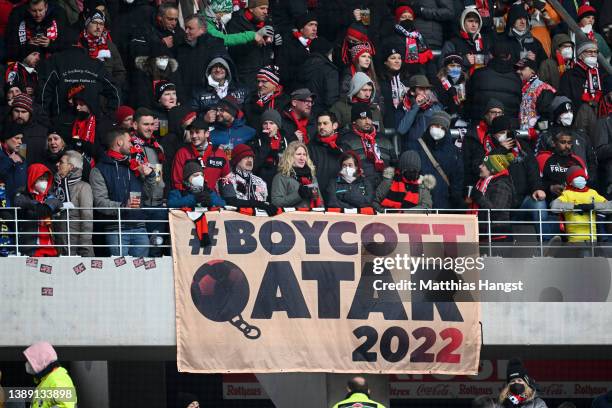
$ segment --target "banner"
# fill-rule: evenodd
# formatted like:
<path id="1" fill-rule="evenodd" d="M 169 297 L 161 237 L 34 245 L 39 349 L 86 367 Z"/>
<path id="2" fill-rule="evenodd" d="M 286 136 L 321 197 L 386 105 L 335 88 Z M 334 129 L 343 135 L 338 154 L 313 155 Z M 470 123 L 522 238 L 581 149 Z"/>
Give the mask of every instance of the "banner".
<path id="1" fill-rule="evenodd" d="M 273 217 L 255 217 L 233 212 L 206 212 L 210 246 L 201 248 L 194 220 L 199 214 L 172 210 L 170 217 L 174 262 L 178 369 L 182 372 L 207 373 L 269 373 L 273 372 L 414 373 L 477 374 L 481 340 L 479 302 L 422 299 L 410 292 L 410 273 L 390 269 L 390 264 L 404 256 L 408 246 L 414 256 L 422 256 L 423 242 L 441 242 L 454 244 L 456 253 L 457 243 L 477 243 L 477 219 L 471 215 L 448 215 L 390 214 L 374 216 L 309 212 L 292 212 Z"/>

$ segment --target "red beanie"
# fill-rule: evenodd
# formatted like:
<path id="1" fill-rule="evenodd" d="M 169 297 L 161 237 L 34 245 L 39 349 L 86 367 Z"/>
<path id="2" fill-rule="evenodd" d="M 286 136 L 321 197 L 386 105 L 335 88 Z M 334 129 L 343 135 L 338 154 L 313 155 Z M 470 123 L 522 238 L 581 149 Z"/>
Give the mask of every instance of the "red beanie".
<path id="1" fill-rule="evenodd" d="M 395 11 L 395 19 L 398 24 L 400 22 L 400 18 L 405 12 L 409 12 L 414 18 L 414 13 L 411 7 L 410 7 L 406 5 L 402 5 L 398 7 L 397 7 Z"/>
<path id="2" fill-rule="evenodd" d="M 581 176 L 588 180 L 588 176 L 587 176 L 585 171 L 583 167 L 577 166 L 573 166 L 568 169 L 566 176 L 566 185 L 571 185 L 572 181 L 576 178 Z"/>
<path id="3" fill-rule="evenodd" d="M 357 64 L 360 56 L 365 53 L 369 53 L 372 57 L 373 54 L 372 49 L 369 44 L 365 43 L 359 43 L 351 47 L 349 51 L 351 56 L 351 59 L 354 64 Z"/>
<path id="4" fill-rule="evenodd" d="M 244 158 L 249 156 L 254 157 L 255 155 L 252 149 L 248 145 L 244 144 L 236 145 L 232 151 L 231 165 L 234 167 Z"/>
<path id="5" fill-rule="evenodd" d="M 588 1 L 586 1 L 578 8 L 577 13 L 577 15 L 579 20 L 583 18 L 591 15 L 596 16 L 596 10 L 593 6 L 592 7 Z"/>
<path id="6" fill-rule="evenodd" d="M 117 123 L 120 124 L 129 116 L 133 116 L 135 112 L 134 109 L 129 106 L 125 105 L 121 105 L 123 106 L 119 106 L 115 114 L 115 118 Z"/>

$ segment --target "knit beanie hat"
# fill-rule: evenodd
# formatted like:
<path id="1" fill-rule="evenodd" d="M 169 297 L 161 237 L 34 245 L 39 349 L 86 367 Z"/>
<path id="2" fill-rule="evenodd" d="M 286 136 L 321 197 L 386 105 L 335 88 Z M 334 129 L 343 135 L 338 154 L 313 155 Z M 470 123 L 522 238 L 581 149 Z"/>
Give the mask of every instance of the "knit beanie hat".
<path id="1" fill-rule="evenodd" d="M 492 122 L 489 130 L 491 135 L 504 131 L 510 130 L 512 127 L 512 120 L 510 116 L 506 115 L 502 115 L 494 118 Z"/>
<path id="2" fill-rule="evenodd" d="M 270 82 L 276 86 L 280 86 L 280 77 L 279 68 L 273 65 L 269 65 L 260 69 L 257 75 L 257 80 L 262 80 Z"/>
<path id="3" fill-rule="evenodd" d="M 598 44 L 594 41 L 588 40 L 584 40 L 577 45 L 576 52 L 576 57 L 580 56 L 583 52 L 589 49 L 598 49 Z"/>
<path id="4" fill-rule="evenodd" d="M 351 61 L 355 64 L 359 63 L 358 62 L 359 57 L 366 52 L 372 55 L 372 50 L 368 43 L 359 43 L 349 48 L 349 52 L 351 56 Z"/>
<path id="5" fill-rule="evenodd" d="M 99 21 L 103 23 L 107 22 L 106 21 L 106 18 L 104 14 L 104 13 L 99 10 L 95 9 L 94 9 L 87 13 L 86 14 L 84 20 L 84 26 L 86 27 L 91 23 L 95 21 Z"/>
<path id="6" fill-rule="evenodd" d="M 450 127 L 451 122 L 451 118 L 449 114 L 444 111 L 435 111 L 430 118 L 428 126 L 435 125 L 443 127 L 443 128 L 448 130 Z"/>
<path id="7" fill-rule="evenodd" d="M 585 169 L 579 166 L 572 166 L 567 170 L 566 177 L 566 185 L 571 185 L 572 181 L 576 178 L 581 176 L 588 180 L 588 177 L 586 173 Z"/>
<path id="8" fill-rule="evenodd" d="M 123 106 L 119 106 L 115 114 L 115 118 L 117 123 L 119 124 L 123 122 L 127 117 L 132 116 L 133 116 L 135 112 L 134 109 L 129 106 L 125 105 L 121 105 Z"/>
<path id="9" fill-rule="evenodd" d="M 494 174 L 498 173 L 509 167 L 510 163 L 514 160 L 514 156 L 511 152 L 506 154 L 490 154 L 484 158 L 483 162 L 490 172 Z"/>
<path id="10" fill-rule="evenodd" d="M 407 12 L 411 14 L 414 19 L 414 12 L 412 8 L 406 4 L 399 4 L 396 8 L 394 14 L 396 23 L 399 23 L 400 19 L 403 14 Z"/>
<path id="11" fill-rule="evenodd" d="M 596 16 L 596 9 L 591 5 L 590 5 L 589 1 L 584 1 L 584 3 L 579 7 L 577 11 L 578 21 L 585 17 L 592 16 Z"/>
<path id="12" fill-rule="evenodd" d="M 23 93 L 14 97 L 12 101 L 11 109 L 13 109 L 17 107 L 24 109 L 30 113 L 31 115 L 33 112 L 33 102 L 31 97 L 25 93 Z"/>
<path id="13" fill-rule="evenodd" d="M 295 18 L 295 27 L 299 30 L 301 29 L 309 23 L 313 21 L 318 22 L 317 16 L 316 13 L 312 12 L 309 12 L 299 15 Z"/>
<path id="14" fill-rule="evenodd" d="M 248 8 L 254 8 L 262 6 L 269 6 L 269 1 L 267 0 L 249 0 L 248 3 Z"/>
<path id="15" fill-rule="evenodd" d="M 241 108 L 239 103 L 237 99 L 231 95 L 227 95 L 226 97 L 221 100 L 218 104 L 219 107 L 223 107 L 232 117 L 237 118 L 240 112 L 241 112 Z"/>
<path id="16" fill-rule="evenodd" d="M 157 83 L 156 82 L 154 96 L 155 94 L 155 100 L 157 101 L 162 97 L 164 92 L 167 91 L 172 90 L 176 91 L 176 86 L 174 83 L 164 80 L 162 80 Z"/>
<path id="17" fill-rule="evenodd" d="M 551 110 L 553 115 L 552 119 L 555 120 L 562 114 L 568 112 L 573 112 L 573 106 L 571 100 L 565 96 L 555 96 L 552 101 L 550 105 Z"/>
<path id="18" fill-rule="evenodd" d="M 265 121 L 270 121 L 276 124 L 279 128 L 280 129 L 282 125 L 282 120 L 281 116 L 279 112 L 273 109 L 267 109 L 261 116 L 261 121 L 262 125 Z"/>
<path id="19" fill-rule="evenodd" d="M 372 113 L 368 104 L 359 102 L 352 104 L 351 111 L 351 121 L 354 122 L 359 119 L 368 118 L 372 119 Z"/>
<path id="20" fill-rule="evenodd" d="M 183 180 L 186 184 L 187 183 L 189 179 L 189 177 L 195 173 L 203 171 L 202 167 L 198 160 L 188 160 L 183 167 Z"/>
<path id="21" fill-rule="evenodd" d="M 523 364 L 521 360 L 517 358 L 513 358 L 508 362 L 507 371 L 507 383 L 510 383 L 511 380 L 518 378 L 522 379 L 526 383 L 532 387 L 536 384 L 533 379 L 529 377 L 528 373 Z"/>
<path id="22" fill-rule="evenodd" d="M 497 99 L 493 98 L 490 98 L 486 106 L 484 114 L 488 113 L 491 109 L 500 109 L 504 112 L 505 108 L 502 102 Z"/>
<path id="23" fill-rule="evenodd" d="M 417 152 L 412 150 L 408 150 L 403 153 L 400 157 L 399 162 L 399 166 L 402 171 L 408 171 L 413 170 L 420 173 L 421 165 L 421 161 L 420 157 Z"/>
<path id="24" fill-rule="evenodd" d="M 244 158 L 249 156 L 254 157 L 255 155 L 252 149 L 248 145 L 244 144 L 240 144 L 235 146 L 232 152 L 232 157 L 230 163 L 233 168 Z"/>
<path id="25" fill-rule="evenodd" d="M 25 125 L 10 121 L 4 128 L 0 133 L 0 141 L 4 142 L 5 141 L 19 134 L 23 134 L 25 129 Z"/>

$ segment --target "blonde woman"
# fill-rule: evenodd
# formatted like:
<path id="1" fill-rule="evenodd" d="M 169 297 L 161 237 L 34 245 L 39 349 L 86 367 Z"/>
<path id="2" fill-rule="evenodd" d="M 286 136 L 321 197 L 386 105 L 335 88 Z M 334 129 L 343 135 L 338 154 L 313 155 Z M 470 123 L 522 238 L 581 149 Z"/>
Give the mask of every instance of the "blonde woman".
<path id="1" fill-rule="evenodd" d="M 507 385 L 501 390 L 498 401 L 500 407 L 507 408 L 547 408 L 546 404 L 542 399 L 537 396 L 536 383 L 528 374 L 522 363 L 519 359 L 511 359 L 508 364 L 507 369 Z"/>
<path id="2" fill-rule="evenodd" d="M 278 166 L 278 172 L 274 177 L 272 184 L 272 204 L 279 207 L 312 208 L 323 207 L 323 201 L 322 197 L 315 174 L 315 167 L 310 158 L 305 144 L 298 141 L 294 141 L 289 144 L 283 153 Z"/>

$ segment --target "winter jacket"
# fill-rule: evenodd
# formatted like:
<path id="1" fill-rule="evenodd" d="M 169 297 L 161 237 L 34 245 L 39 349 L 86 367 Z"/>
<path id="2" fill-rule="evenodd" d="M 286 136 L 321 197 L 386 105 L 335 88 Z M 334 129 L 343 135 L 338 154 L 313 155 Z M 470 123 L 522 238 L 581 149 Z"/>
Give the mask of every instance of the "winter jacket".
<path id="1" fill-rule="evenodd" d="M 382 100 L 383 122 L 385 128 L 396 129 L 404 115 L 403 94 L 408 91 L 407 82 L 408 84 L 408 77 L 403 75 L 398 75 L 399 86 L 397 88 L 399 92 L 395 97 L 398 103 L 395 107 L 392 83 L 393 77 L 387 70 L 379 79 L 380 92 Z"/>
<path id="2" fill-rule="evenodd" d="M 317 176 L 321 190 L 327 203 L 328 200 L 327 191 L 328 184 L 336 177 L 341 169 L 340 157 L 341 157 L 343 151 L 339 146 L 337 149 L 333 149 L 320 141 L 319 137 L 316 137 L 308 143 L 309 156 L 313 162 L 317 171 Z"/>
<path id="3" fill-rule="evenodd" d="M 207 23 L 207 31 L 210 35 L 223 41 L 225 47 L 231 47 L 248 44 L 255 42 L 256 32 L 252 31 L 247 31 L 229 34 L 225 26 L 222 25 L 218 26 L 217 17 L 214 11 L 208 6 L 205 11 Z"/>
<path id="4" fill-rule="evenodd" d="M 409 149 L 408 145 L 410 141 L 416 141 L 429 128 L 429 120 L 435 111 L 442 111 L 442 106 L 437 103 L 433 104 L 430 108 L 423 110 L 415 103 L 413 103 L 409 111 L 404 110 L 404 114 L 397 128 L 397 133 L 401 136 L 400 143 L 400 150 L 403 152 Z"/>
<path id="5" fill-rule="evenodd" d="M 274 101 L 274 107 L 269 100 L 264 106 L 260 106 L 256 103 L 259 99 L 257 92 L 253 92 L 247 100 L 244 107 L 244 111 L 248 125 L 254 128 L 259 129 L 261 126 L 261 116 L 267 109 L 273 109 L 282 114 L 285 107 L 289 105 L 290 101 L 290 97 L 283 93 L 277 96 Z"/>
<path id="6" fill-rule="evenodd" d="M 288 110 L 291 107 L 288 105 L 286 110 L 281 113 L 282 121 L 281 133 L 285 135 L 294 135 L 298 128 L 297 124 L 293 120 Z M 317 118 L 311 114 L 306 125 L 307 136 L 309 141 L 315 138 L 317 131 L 317 127 L 316 122 Z M 295 137 L 297 141 L 297 136 L 295 136 Z"/>
<path id="7" fill-rule="evenodd" d="M 339 139 L 338 144 L 343 151 L 347 151 L 351 150 L 355 152 L 361 161 L 364 177 L 374 186 L 378 185 L 382 177 L 382 172 L 377 171 L 373 162 L 366 158 L 366 151 L 362 142 L 361 137 L 352 131 L 350 131 L 343 134 Z M 384 166 L 387 167 L 397 160 L 397 156 L 394 148 L 390 140 L 382 135 L 381 133 L 377 133 L 376 138 L 377 145 L 380 150 L 380 156 L 384 163 Z"/>
<path id="8" fill-rule="evenodd" d="M 14 198 L 18 188 L 22 186 L 26 185 L 27 176 L 26 172 L 27 168 L 26 162 L 15 163 L 8 155 L 3 145 L 0 149 L 0 181 L 4 184 L 4 188 L 0 189 L 3 193 L 3 198 L 0 203 L 0 207 L 11 207 L 14 203 Z"/>
<path id="9" fill-rule="evenodd" d="M 204 34 L 197 38 L 195 45 L 191 45 L 185 42 L 177 47 L 177 60 L 180 68 L 179 72 L 181 79 L 182 85 L 185 90 L 191 90 L 195 87 L 200 86 L 202 82 L 202 78 L 212 57 L 212 56 L 227 55 L 222 41 L 208 34 Z M 192 92 L 185 92 L 188 96 Z"/>
<path id="10" fill-rule="evenodd" d="M 588 78 L 588 73 L 583 68 L 576 64 L 573 68 L 567 70 L 561 78 L 558 91 L 558 95 L 567 97 L 572 101 L 574 112 L 578 112 L 583 104 L 586 104 L 596 109 L 596 105 L 592 102 L 584 102 L 582 99 L 584 86 Z M 601 84 L 605 83 L 607 75 L 605 69 L 599 67 L 599 77 Z"/>
<path id="11" fill-rule="evenodd" d="M 53 175 L 43 164 L 35 163 L 28 168 L 26 185 L 21 187 L 15 197 L 15 206 L 20 207 L 17 219 L 34 221 L 20 221 L 17 227 L 20 233 L 24 233 L 19 238 L 19 251 L 23 254 L 31 256 L 57 256 L 58 252 L 52 235 L 54 228 L 51 217 L 61 209 L 62 204 L 53 193 Z M 39 193 L 35 188 L 36 181 L 42 177 L 46 177 L 48 184 L 44 193 Z"/>
<path id="12" fill-rule="evenodd" d="M 510 219 L 510 211 L 498 211 L 511 208 L 516 200 L 515 197 L 515 192 L 511 176 L 507 175 L 493 178 L 490 182 L 484 194 L 479 194 L 471 193 L 479 210 L 496 210 L 491 212 L 483 211 L 478 211 L 478 216 L 481 226 L 480 233 L 484 235 L 488 235 L 488 222 L 491 223 L 491 231 L 493 241 L 504 239 L 511 230 L 511 225 L 507 223 Z"/>
<path id="13" fill-rule="evenodd" d="M 433 204 L 432 200 L 431 191 L 435 187 L 436 183 L 435 177 L 432 175 L 423 175 L 419 177 L 419 200 L 417 205 L 412 209 L 429 209 L 433 208 Z M 385 200 L 390 190 L 394 179 L 383 178 L 381 182 L 377 187 L 375 193 L 374 208 L 379 212 L 385 212 L 385 206 L 381 203 Z"/>
<path id="14" fill-rule="evenodd" d="M 459 20 L 459 32 L 445 42 L 442 48 L 442 56 L 447 55 L 456 54 L 462 56 L 464 61 L 464 67 L 468 69 L 472 68 L 466 56 L 470 54 L 483 58 L 485 64 L 488 63 L 491 46 L 491 38 L 483 23 L 483 18 L 478 14 L 480 21 L 480 27 L 477 33 L 473 35 L 467 34 L 464 24 L 465 19 L 468 14 L 474 15 L 473 8 L 465 8 L 461 13 Z M 477 42 L 475 38 L 479 36 L 482 40 Z M 441 66 L 443 60 L 439 60 L 439 65 Z M 491 17 L 487 19 L 491 22 Z M 492 7 L 489 11 L 493 12 Z"/>
<path id="15" fill-rule="evenodd" d="M 209 82 L 208 77 L 213 66 L 217 64 L 223 64 L 227 73 L 226 80 L 228 83 L 227 90 L 227 94 L 235 98 L 241 105 L 244 104 L 248 94 L 247 88 L 236 82 L 233 78 L 234 71 L 233 64 L 225 58 L 218 57 L 211 60 L 207 67 L 202 79 L 201 85 L 193 89 L 191 95 L 191 108 L 199 112 L 204 113 L 211 109 L 216 107 L 219 102 L 223 97 L 220 97 L 215 89 Z"/>
<path id="16" fill-rule="evenodd" d="M 178 71 L 179 65 L 177 60 L 173 58 L 169 58 L 168 65 L 164 71 L 160 71 L 155 65 L 155 59 L 147 56 L 140 56 L 135 58 L 134 63 L 135 67 L 131 74 L 131 80 L 129 96 L 130 106 L 153 109 L 158 106 L 158 102 L 155 98 L 154 93 L 154 85 L 157 81 L 166 80 L 175 84 L 179 101 L 185 100 L 186 95 L 182 85 L 181 78 Z"/>
<path id="17" fill-rule="evenodd" d="M 330 109 L 339 98 L 339 75 L 337 67 L 326 57 L 318 53 L 312 53 L 306 59 L 296 73 L 297 76 L 295 88 L 306 88 L 317 95 L 312 108 L 312 114 L 315 118 L 322 112 Z"/>
<path id="18" fill-rule="evenodd" d="M 434 92 L 446 112 L 454 118 L 459 117 L 463 117 L 464 115 L 465 98 L 467 94 L 467 88 L 469 84 L 468 78 L 466 74 L 462 73 L 456 83 L 448 75 L 441 78 L 437 75 L 434 81 Z M 463 91 L 463 100 L 458 100 L 458 93 Z M 448 88 L 447 90 L 445 84 L 447 84 Z"/>
<path id="19" fill-rule="evenodd" d="M 270 10 L 272 18 L 278 31 L 284 35 L 290 33 L 295 24 L 295 18 L 308 12 L 307 1 L 303 0 L 283 1 L 285 0 L 272 0 L 270 3 Z"/>
<path id="20" fill-rule="evenodd" d="M 113 39 L 118 47 L 124 61 L 129 61 L 128 66 L 130 69 L 135 58 L 139 54 L 133 54 L 129 51 L 134 50 L 134 45 L 133 40 L 146 38 L 151 29 L 151 25 L 154 20 L 156 13 L 156 9 L 148 0 L 135 0 L 131 3 L 123 2 L 109 2 L 107 8 L 117 7 L 115 14 L 111 10 L 112 19 L 110 32 L 112 33 Z"/>
<path id="21" fill-rule="evenodd" d="M 604 194 L 609 198 L 612 193 L 612 116 L 608 116 L 608 117 L 600 119 L 597 123 L 596 131 L 594 135 L 594 147 L 596 151 L 598 161 L 600 165 L 602 179 L 600 181 L 600 185 Z"/>
<path id="22" fill-rule="evenodd" d="M 428 45 L 431 49 L 438 50 L 442 48 L 444 40 L 444 26 L 450 23 L 456 17 L 453 2 L 452 0 L 421 0 L 423 1 L 413 2 L 413 9 L 416 15 L 415 22 L 414 20 L 416 30 L 422 34 Z"/>
<path id="23" fill-rule="evenodd" d="M 110 73 L 114 83 L 117 87 L 121 89 L 125 85 L 127 73 L 122 58 L 118 49 L 115 43 L 109 40 L 108 43 L 108 47 L 111 54 L 111 58 L 104 59 L 103 63 L 107 71 Z"/>
<path id="24" fill-rule="evenodd" d="M 212 191 L 219 193 L 217 182 L 220 178 L 225 177 L 230 173 L 230 167 L 224 150 L 214 145 L 212 153 L 205 164 L 204 173 L 205 182 Z M 183 168 L 186 162 L 201 157 L 201 153 L 196 154 L 192 145 L 187 145 L 178 150 L 174 159 L 172 170 L 172 188 L 179 190 L 184 190 L 183 177 Z"/>
<path id="25" fill-rule="evenodd" d="M 284 38 L 282 46 L 279 48 L 278 63 L 281 75 L 281 81 L 286 89 L 289 91 L 299 88 L 296 85 L 296 77 L 301 67 L 310 55 L 310 51 L 296 38 L 292 34 L 288 34 Z"/>
<path id="26" fill-rule="evenodd" d="M 268 135 L 260 133 L 252 139 L 250 145 L 255 153 L 254 166 L 254 173 L 263 179 L 266 183 L 269 191 L 271 191 L 272 181 L 277 172 L 280 157 L 288 144 L 297 139 L 295 135 L 284 136 L 280 132 L 281 138 L 279 151 L 275 153 L 270 146 L 270 139 Z"/>
<path id="27" fill-rule="evenodd" d="M 608 210 L 612 209 L 612 203 L 608 201 L 596 191 L 587 187 L 585 191 L 577 191 L 572 189 L 566 188 L 559 197 L 552 201 L 551 205 L 551 209 L 563 212 L 564 219 L 567 223 L 565 227 L 568 238 L 568 242 L 595 242 L 597 239 L 596 215 L 591 210 L 587 213 L 580 211 L 573 211 L 577 205 L 584 204 L 594 204 L 596 211 Z"/>
<path id="28" fill-rule="evenodd" d="M 143 181 L 129 168 L 128 161 L 117 161 L 105 154 L 100 157 L 96 166 L 90 173 L 90 183 L 94 199 L 94 206 L 108 209 L 98 209 L 96 219 L 101 218 L 110 221 L 103 226 L 108 231 L 119 231 L 119 226 L 117 222 L 109 222 L 119 220 L 119 211 L 122 222 L 120 230 L 130 230 L 144 227 L 144 222 L 131 220 L 146 220 L 147 214 L 142 210 L 138 209 L 126 208 L 129 201 L 131 192 L 139 193 L 143 192 Z M 150 176 L 145 179 L 144 183 L 154 183 L 155 176 Z"/>
<path id="29" fill-rule="evenodd" d="M 560 46 L 566 38 L 566 35 L 555 35 L 552 40 L 551 57 L 543 61 L 539 67 L 538 72 L 538 77 L 543 81 L 549 84 L 554 88 L 558 90 L 560 85 L 560 81 L 561 75 L 559 71 L 559 65 L 556 54 Z"/>
<path id="30" fill-rule="evenodd" d="M 330 180 L 327 186 L 326 193 L 326 199 L 327 207 L 332 208 L 358 208 L 371 207 L 373 204 L 375 191 L 373 186 L 368 179 L 362 176 L 358 176 L 353 182 L 349 183 L 339 175 Z"/>
<path id="31" fill-rule="evenodd" d="M 522 81 L 514 69 L 512 62 L 496 59 L 492 59 L 486 67 L 476 70 L 470 79 L 470 85 L 468 88 L 467 100 L 465 104 L 466 108 L 466 113 L 471 119 L 476 121 L 480 120 L 485 112 L 485 108 L 489 100 L 495 98 L 504 104 L 504 113 L 509 116 L 517 117 L 522 96 Z"/>
<path id="32" fill-rule="evenodd" d="M 27 145 L 27 154 L 26 161 L 29 163 L 38 163 L 43 161 L 44 159 L 47 142 L 47 127 L 37 121 L 33 114 L 30 119 L 25 125 L 22 142 Z"/>
<path id="33" fill-rule="evenodd" d="M 338 120 L 340 129 L 344 128 L 348 130 L 351 126 L 351 114 L 352 102 L 345 98 L 341 98 L 334 104 L 330 110 L 335 114 Z M 370 110 L 372 114 L 374 126 L 377 126 L 379 133 L 384 133 L 384 126 L 382 114 L 378 104 L 372 103 L 370 106 Z"/>
<path id="34" fill-rule="evenodd" d="M 67 192 L 65 202 L 71 202 L 77 209 L 64 210 L 54 218 L 58 221 L 64 221 L 57 223 L 56 231 L 66 232 L 68 224 L 65 220 L 69 220 L 69 235 L 58 234 L 55 241 L 60 245 L 65 246 L 63 253 L 72 256 L 94 257 L 94 253 L 92 245 L 93 217 L 93 196 L 91 187 L 87 182 L 80 180 L 81 170 L 76 170 L 70 176 L 79 180 L 75 182 L 70 182 L 65 178 L 60 181 L 62 188 Z"/>
<path id="35" fill-rule="evenodd" d="M 238 69 L 238 79 L 249 87 L 255 87 L 256 81 L 256 76 L 259 69 L 272 63 L 274 46 L 270 44 L 260 47 L 249 44 L 239 45 L 230 48 L 230 54 Z M 255 24 L 247 20 L 245 16 L 245 10 L 240 10 L 233 13 L 231 18 L 226 27 L 228 33 L 240 33 L 246 31 L 251 31 L 256 32 L 258 29 Z"/>
<path id="36" fill-rule="evenodd" d="M 210 139 L 211 143 L 216 146 L 221 145 L 226 145 L 230 144 L 235 147 L 239 144 L 246 144 L 256 135 L 256 130 L 246 125 L 244 118 L 235 118 L 230 128 L 228 128 L 224 125 L 217 123 L 215 125 L 215 129 L 210 132 Z"/>
<path id="37" fill-rule="evenodd" d="M 274 177 L 272 184 L 271 199 L 271 203 L 276 206 L 281 207 L 310 208 L 310 202 L 304 199 L 299 195 L 298 190 L 301 185 L 298 180 L 291 176 L 287 176 L 280 173 L 277 173 Z M 314 175 L 312 184 L 318 187 L 318 183 L 317 179 Z M 324 198 L 321 196 L 322 202 L 324 202 Z M 319 187 L 319 194 L 321 195 L 321 191 Z"/>
<path id="38" fill-rule="evenodd" d="M 41 75 L 41 84 L 40 93 L 41 103 L 45 112 L 54 117 L 71 108 L 68 104 L 67 95 L 70 88 L 77 84 L 88 84 L 83 92 L 95 96 L 91 99 L 95 105 L 89 107 L 94 111 L 114 112 L 121 103 L 120 92 L 101 61 L 90 58 L 85 49 L 78 47 L 72 47 L 64 51 L 53 55 L 47 62 L 47 68 Z M 100 109 L 97 102 L 100 95 L 104 97 L 107 105 L 104 109 Z"/>
<path id="39" fill-rule="evenodd" d="M 408 143 L 408 148 L 415 151 L 419 154 L 421 161 L 421 174 L 432 174 L 436 179 L 436 185 L 432 191 L 433 207 L 437 209 L 461 208 L 463 200 L 463 165 L 458 148 L 453 144 L 451 139 L 448 135 L 438 141 L 434 141 L 429 134 L 425 133 L 422 137 L 434 157 L 448 178 L 450 186 L 441 176 L 429 159 L 418 140 L 410 140 Z"/>
<path id="40" fill-rule="evenodd" d="M 161 27 L 156 18 L 148 24 L 143 24 L 142 30 L 136 34 L 136 36 L 131 39 L 129 56 L 134 59 L 140 56 L 144 56 L 155 55 L 155 53 L 176 57 L 176 53 L 177 47 L 183 43 L 185 39 L 185 31 L 177 24 L 176 28 L 172 31 Z M 162 38 L 172 36 L 173 44 L 173 48 L 168 48 Z"/>
<path id="41" fill-rule="evenodd" d="M 536 55 L 536 66 L 540 66 L 541 63 L 547 59 L 547 55 L 540 41 L 529 32 L 529 33 L 520 38 L 511 30 L 510 30 L 498 40 L 504 41 L 509 46 L 514 59 L 517 60 L 521 58 L 521 53 L 532 52 Z"/>

